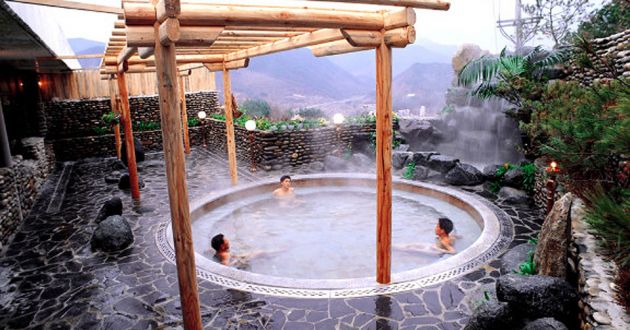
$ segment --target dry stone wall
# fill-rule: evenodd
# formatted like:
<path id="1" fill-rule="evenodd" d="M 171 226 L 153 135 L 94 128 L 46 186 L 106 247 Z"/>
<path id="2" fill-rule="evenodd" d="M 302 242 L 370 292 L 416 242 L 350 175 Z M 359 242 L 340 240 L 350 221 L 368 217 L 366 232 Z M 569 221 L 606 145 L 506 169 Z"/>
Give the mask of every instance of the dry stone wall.
<path id="1" fill-rule="evenodd" d="M 0 168 L 0 251 L 8 243 L 33 205 L 41 187 L 52 169 L 53 163 L 47 153 L 43 138 L 26 138 L 21 140 L 21 149 L 22 155 L 13 156 L 13 163 L 11 167 Z"/>
<path id="2" fill-rule="evenodd" d="M 371 124 L 364 125 L 341 125 L 338 131 L 336 127 L 323 127 L 311 129 L 303 129 L 278 132 L 260 131 L 256 130 L 253 134 L 253 143 L 250 143 L 249 132 L 241 127 L 235 126 L 235 138 L 238 157 L 245 160 L 251 160 L 251 155 L 255 154 L 258 165 L 265 170 L 276 169 L 291 166 L 295 166 L 317 162 L 322 162 L 325 157 L 337 150 L 345 152 L 347 148 L 358 148 L 357 137 L 365 137 L 364 142 L 370 133 L 375 131 L 375 125 Z M 203 128 L 206 135 L 206 142 L 209 148 L 217 151 L 226 152 L 226 145 L 225 122 L 212 119 L 208 119 Z"/>
<path id="3" fill-rule="evenodd" d="M 43 109 L 46 120 L 46 140 L 52 140 L 64 138 L 92 136 L 96 134 L 95 128 L 105 126 L 101 119 L 102 115 L 111 112 L 110 99 L 85 100 L 71 100 L 55 101 L 44 104 Z M 158 95 L 133 97 L 129 99 L 132 122 L 150 122 L 159 123 L 160 119 Z M 215 113 L 219 112 L 217 93 L 214 91 L 186 93 L 187 118 L 197 118 L 198 111 L 204 111 L 208 113 Z"/>
<path id="4" fill-rule="evenodd" d="M 578 81 L 585 85 L 591 85 L 593 82 L 604 79 L 608 79 L 613 78 L 601 72 L 607 72 L 606 67 L 613 66 L 620 77 L 630 78 L 630 29 L 624 31 L 604 38 L 594 39 L 593 42 L 594 49 L 597 56 L 590 56 L 590 59 L 598 70 L 588 69 L 581 69 L 574 62 L 569 69 L 570 75 L 568 79 Z M 606 61 L 610 64 L 607 65 L 602 61 Z"/>

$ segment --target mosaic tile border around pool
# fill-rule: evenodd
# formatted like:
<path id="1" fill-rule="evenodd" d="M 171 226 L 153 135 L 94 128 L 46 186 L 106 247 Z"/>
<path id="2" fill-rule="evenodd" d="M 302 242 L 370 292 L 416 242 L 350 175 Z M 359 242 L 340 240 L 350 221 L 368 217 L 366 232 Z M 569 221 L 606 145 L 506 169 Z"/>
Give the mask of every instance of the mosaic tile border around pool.
<path id="1" fill-rule="evenodd" d="M 387 285 L 373 284 L 355 288 L 339 289 L 317 289 L 284 287 L 254 283 L 225 276 L 197 267 L 197 276 L 212 283 L 225 287 L 255 293 L 277 296 L 307 298 L 341 298 L 370 296 L 395 293 L 418 289 L 440 283 L 472 272 L 485 263 L 499 255 L 508 248 L 514 237 L 514 225 L 508 214 L 492 203 L 477 195 L 457 190 L 457 194 L 465 195 L 491 209 L 496 216 L 500 226 L 498 235 L 489 247 L 475 258 L 439 273 Z M 162 222 L 154 235 L 159 252 L 170 262 L 175 264 L 175 252 L 169 241 L 169 222 Z"/>

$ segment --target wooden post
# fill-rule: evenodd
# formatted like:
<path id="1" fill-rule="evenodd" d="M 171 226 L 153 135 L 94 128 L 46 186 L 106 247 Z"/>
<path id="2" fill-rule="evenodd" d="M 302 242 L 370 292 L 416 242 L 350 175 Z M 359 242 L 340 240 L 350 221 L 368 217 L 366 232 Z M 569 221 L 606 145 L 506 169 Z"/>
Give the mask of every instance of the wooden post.
<path id="1" fill-rule="evenodd" d="M 119 100 L 117 98 L 116 87 L 116 83 L 111 79 L 114 77 L 110 77 L 109 84 L 110 101 L 112 112 L 116 115 L 120 116 Z M 121 159 L 121 143 L 120 128 L 120 124 L 116 123 L 114 126 L 115 148 L 117 157 L 119 159 Z"/>
<path id="2" fill-rule="evenodd" d="M 184 144 L 184 151 L 186 154 L 190 154 L 189 129 L 188 124 L 186 102 L 185 93 L 184 78 L 179 75 L 179 89 L 180 105 L 182 121 L 182 125 Z"/>
<path id="3" fill-rule="evenodd" d="M 179 105 L 178 86 L 176 59 L 176 50 L 174 44 L 165 46 L 160 43 L 159 36 L 159 28 L 160 24 L 156 22 L 154 26 L 155 32 L 155 57 L 158 83 L 164 155 L 173 232 L 179 288 L 184 324 L 184 329 L 201 329 L 202 327 L 196 277 L 195 254 L 193 246 L 185 168 L 185 159 L 182 141 L 182 125 Z"/>
<path id="4" fill-rule="evenodd" d="M 132 198 L 136 200 L 140 200 L 139 182 L 136 163 L 135 148 L 131 120 L 130 112 L 128 91 L 124 72 L 119 72 L 117 76 L 118 88 L 120 96 L 121 122 L 123 123 L 127 160 Z"/>
<path id="5" fill-rule="evenodd" d="M 391 283 L 391 227 L 392 205 L 392 175 L 391 171 L 392 149 L 392 94 L 391 90 L 392 82 L 392 49 L 383 42 L 376 49 L 376 155 L 377 177 L 377 282 L 383 284 Z"/>
<path id="6" fill-rule="evenodd" d="M 225 112 L 228 158 L 232 185 L 236 185 L 238 181 L 237 173 L 236 154 L 236 150 L 234 134 L 233 117 L 232 103 L 231 86 L 229 72 L 224 66 L 223 73 L 224 95 L 225 104 L 224 108 Z"/>

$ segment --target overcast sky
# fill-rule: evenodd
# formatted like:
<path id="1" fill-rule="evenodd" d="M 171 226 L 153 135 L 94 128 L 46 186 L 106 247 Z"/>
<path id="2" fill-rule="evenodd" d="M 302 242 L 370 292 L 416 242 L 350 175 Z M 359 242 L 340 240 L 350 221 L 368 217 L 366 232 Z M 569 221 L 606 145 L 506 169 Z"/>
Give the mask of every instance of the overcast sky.
<path id="1" fill-rule="evenodd" d="M 459 45 L 465 43 L 473 43 L 494 52 L 498 52 L 509 43 L 496 28 L 496 21 L 499 17 L 503 19 L 512 19 L 514 15 L 514 0 L 451 0 L 451 9 L 445 12 L 426 10 L 416 10 L 417 16 L 416 30 L 418 39 L 428 39 L 437 43 L 451 45 Z M 67 38 L 84 38 L 106 42 L 111 33 L 116 15 L 94 13 L 56 8 L 46 8 L 59 23 Z M 82 2 L 116 6 L 120 6 L 120 0 L 74 0 Z M 13 3 L 9 2 L 11 6 L 29 6 L 31 5 Z M 601 0 L 593 0 L 594 3 Z"/>

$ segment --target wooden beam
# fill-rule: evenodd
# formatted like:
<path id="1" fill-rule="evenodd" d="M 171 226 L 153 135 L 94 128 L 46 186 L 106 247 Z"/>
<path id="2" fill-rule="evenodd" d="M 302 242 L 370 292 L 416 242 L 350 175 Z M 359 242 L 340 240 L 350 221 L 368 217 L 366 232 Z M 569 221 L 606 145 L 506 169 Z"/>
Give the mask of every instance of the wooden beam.
<path id="1" fill-rule="evenodd" d="M 404 8 L 397 11 L 387 12 L 383 14 L 384 20 L 384 29 L 389 30 L 396 28 L 408 26 L 413 26 L 416 22 L 416 16 L 415 11 L 411 8 Z"/>
<path id="2" fill-rule="evenodd" d="M 181 13 L 178 17 L 181 26 L 236 26 L 240 25 L 253 26 L 336 28 L 375 29 L 380 29 L 384 27 L 383 14 L 376 12 L 367 12 L 304 8 L 285 8 L 245 5 L 241 6 L 226 4 L 221 5 L 205 4 L 185 4 L 181 4 Z M 125 3 L 126 25 L 151 25 L 156 19 L 155 12 L 150 3 Z"/>
<path id="3" fill-rule="evenodd" d="M 405 48 L 409 44 L 413 44 L 416 39 L 416 32 L 414 26 L 408 26 L 386 31 L 384 35 L 384 40 L 385 44 L 391 47 Z"/>
<path id="4" fill-rule="evenodd" d="M 152 47 L 139 47 L 138 50 L 139 57 L 143 59 L 146 59 L 151 56 L 154 55 L 154 48 Z"/>
<path id="5" fill-rule="evenodd" d="M 226 134 L 227 143 L 228 159 L 231 181 L 232 185 L 236 185 L 238 183 L 238 179 L 236 159 L 236 149 L 234 135 L 233 110 L 230 75 L 226 67 L 224 67 L 223 70 L 224 100 L 225 104 L 224 108 L 225 112 Z"/>
<path id="6" fill-rule="evenodd" d="M 178 73 L 179 81 L 178 83 L 179 89 L 180 105 L 182 121 L 182 126 L 184 146 L 184 151 L 186 154 L 190 154 L 190 149 L 189 134 L 187 113 L 185 93 L 185 88 L 184 79 L 182 75 Z"/>
<path id="7" fill-rule="evenodd" d="M 160 24 L 159 33 L 159 39 L 162 44 L 163 45 L 167 46 L 178 41 L 180 37 L 180 28 L 179 21 L 175 18 L 168 18 Z M 164 1 L 160 1 L 163 3 Z"/>
<path id="8" fill-rule="evenodd" d="M 115 14 L 122 14 L 123 10 L 117 7 L 107 6 L 72 1 L 58 0 L 8 0 L 13 2 L 36 5 L 68 9 L 96 12 Z"/>
<path id="9" fill-rule="evenodd" d="M 157 20 L 161 23 L 165 21 L 169 18 L 176 18 L 180 14 L 181 10 L 180 1 L 178 0 L 160 0 L 155 7 Z"/>
<path id="10" fill-rule="evenodd" d="M 373 4 L 375 5 L 398 6 L 409 7 L 421 9 L 444 10 L 449 10 L 450 6 L 450 1 L 438 0 L 315 0 L 318 1 L 345 2 L 350 3 Z"/>
<path id="11" fill-rule="evenodd" d="M 207 47 L 211 46 L 223 30 L 223 27 L 217 27 L 185 26 L 179 26 L 179 37 L 176 43 L 176 46 L 183 46 L 190 47 L 192 46 Z M 126 28 L 127 40 L 127 46 L 146 47 L 152 47 L 154 40 L 153 41 L 154 36 L 151 31 L 152 27 L 142 26 L 130 26 Z"/>
<path id="12" fill-rule="evenodd" d="M 82 55 L 69 55 L 49 56 L 39 57 L 35 58 L 39 61 L 46 60 L 53 60 L 74 59 L 79 59 L 98 58 L 102 58 L 105 56 L 102 54 L 86 54 Z"/>
<path id="13" fill-rule="evenodd" d="M 126 61 L 127 60 L 137 52 L 137 48 L 135 47 L 125 47 L 120 53 L 117 58 L 117 64 L 120 64 Z"/>
<path id="14" fill-rule="evenodd" d="M 294 36 L 301 34 L 306 32 L 299 31 L 293 31 L 295 32 L 287 31 L 288 32 L 282 31 L 261 31 L 239 30 L 226 30 L 221 33 L 220 38 L 227 37 L 273 37 L 282 38 Z M 312 31 L 307 31 L 308 32 Z"/>
<path id="15" fill-rule="evenodd" d="M 135 149 L 132 127 L 129 103 L 129 98 L 125 76 L 125 72 L 119 72 L 117 75 L 118 89 L 120 97 L 121 120 L 124 128 L 125 134 L 124 133 L 127 160 L 130 183 L 131 195 L 134 200 L 139 200 L 140 198 L 139 182 L 136 162 Z"/>
<path id="16" fill-rule="evenodd" d="M 124 29 L 126 26 L 126 24 L 124 20 L 117 20 L 119 21 L 115 21 L 114 26 L 115 29 Z"/>
<path id="17" fill-rule="evenodd" d="M 118 99 L 116 90 L 117 86 L 116 85 L 117 83 L 111 77 L 114 75 L 111 75 L 109 81 L 108 80 L 110 99 L 110 103 L 111 109 L 114 114 L 119 115 L 121 110 L 119 108 L 120 104 L 120 100 Z M 114 127 L 115 147 L 117 158 L 121 160 L 121 146 L 120 125 L 117 123 Z"/>
<path id="18" fill-rule="evenodd" d="M 225 55 L 225 61 L 232 61 L 240 59 L 247 58 L 269 54 L 286 50 L 298 48 L 345 39 L 343 33 L 337 29 L 324 29 L 284 39 L 267 44 L 239 51 Z"/>
<path id="19" fill-rule="evenodd" d="M 345 37 L 349 44 L 355 47 L 375 47 L 381 44 L 383 40 L 383 34 L 379 31 L 354 30 L 348 29 L 343 29 L 342 31 Z"/>
<path id="20" fill-rule="evenodd" d="M 391 280 L 391 256 L 392 180 L 391 166 L 392 154 L 392 49 L 383 43 L 376 48 L 376 147 L 377 193 L 377 282 L 383 284 L 388 284 Z"/>
<path id="21" fill-rule="evenodd" d="M 219 71 L 223 71 L 224 68 L 228 70 L 232 70 L 237 69 L 244 68 L 248 67 L 249 62 L 249 58 L 238 60 L 222 63 L 208 63 L 203 65 L 210 71 L 213 72 Z"/>
<path id="22" fill-rule="evenodd" d="M 184 329 L 201 329 L 202 325 L 197 287 L 195 259 L 195 251 L 193 245 L 185 167 L 185 159 L 182 141 L 182 125 L 179 106 L 178 85 L 176 59 L 176 50 L 174 45 L 164 46 L 159 41 L 159 22 L 154 25 L 155 54 L 157 69 L 158 88 L 160 104 L 161 124 L 169 201 L 171 214 L 179 289 L 183 319 Z"/>
<path id="23" fill-rule="evenodd" d="M 314 56 L 319 57 L 334 55 L 349 53 L 354 52 L 363 51 L 373 49 L 373 47 L 355 47 L 351 45 L 346 39 L 327 43 L 310 47 L 309 48 Z"/>

